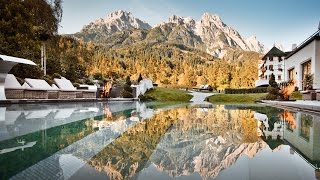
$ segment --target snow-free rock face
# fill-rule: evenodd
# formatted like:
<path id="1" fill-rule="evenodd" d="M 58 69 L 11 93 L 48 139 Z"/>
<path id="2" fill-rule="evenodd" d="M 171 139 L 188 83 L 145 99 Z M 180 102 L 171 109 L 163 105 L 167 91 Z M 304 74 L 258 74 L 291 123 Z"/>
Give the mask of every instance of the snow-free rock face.
<path id="1" fill-rule="evenodd" d="M 75 34 L 74 36 L 85 40 L 98 42 L 114 46 L 121 45 L 128 45 L 143 42 L 146 44 L 162 43 L 179 44 L 204 51 L 216 57 L 221 58 L 225 56 L 230 48 L 239 49 L 246 51 L 254 51 L 260 53 L 264 53 L 266 48 L 253 36 L 247 39 L 242 37 L 239 32 L 224 23 L 219 16 L 207 13 L 204 13 L 199 22 L 189 17 L 182 17 L 174 15 L 169 18 L 167 22 L 162 22 L 151 28 L 150 25 L 132 16 L 130 12 L 120 11 L 109 14 L 106 18 L 99 19 L 85 26 L 80 32 Z M 141 34 L 138 39 L 131 34 L 137 34 L 136 31 Z M 120 36 L 118 32 L 123 32 Z"/>
<path id="2" fill-rule="evenodd" d="M 248 47 L 251 51 L 253 51 L 261 53 L 267 53 L 265 46 L 260 42 L 257 40 L 256 36 L 252 36 L 250 37 L 245 40 Z"/>
<path id="3" fill-rule="evenodd" d="M 261 53 L 264 53 L 265 51 L 264 45 L 257 40 L 255 36 L 250 37 L 245 39 L 241 36 L 239 32 L 225 24 L 218 15 L 213 15 L 208 13 L 204 13 L 200 21 L 196 21 L 190 17 L 182 17 L 174 15 L 170 17 L 167 23 L 161 23 L 157 26 L 163 26 L 170 23 L 176 24 L 178 26 L 182 26 L 188 29 L 189 32 L 193 32 L 194 36 L 199 36 L 204 44 L 206 48 L 206 52 L 220 58 L 224 56 L 227 52 L 227 47 L 241 49 L 247 51 L 253 51 Z"/>
<path id="4" fill-rule="evenodd" d="M 200 36 L 206 45 L 208 53 L 215 55 L 219 57 L 223 57 L 225 53 L 226 48 L 228 47 L 241 49 L 246 51 L 250 51 L 263 52 L 263 45 L 254 38 L 250 38 L 246 40 L 241 36 L 239 32 L 225 24 L 218 15 L 212 15 L 208 13 L 205 13 L 197 24 L 195 32 Z"/>
<path id="5" fill-rule="evenodd" d="M 139 19 L 134 17 L 130 12 L 120 10 L 115 12 L 111 13 L 104 18 L 97 19 L 96 21 L 92 22 L 89 24 L 84 26 L 80 33 L 85 35 L 86 37 L 87 35 L 88 40 L 98 40 L 102 38 L 106 38 L 115 33 L 118 32 L 125 30 L 138 29 L 151 29 L 151 26 L 147 23 Z"/>

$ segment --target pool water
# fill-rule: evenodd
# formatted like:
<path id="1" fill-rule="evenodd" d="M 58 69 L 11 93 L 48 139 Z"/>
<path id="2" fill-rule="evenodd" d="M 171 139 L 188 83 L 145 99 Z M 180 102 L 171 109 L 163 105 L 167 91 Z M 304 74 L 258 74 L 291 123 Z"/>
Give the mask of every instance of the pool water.
<path id="1" fill-rule="evenodd" d="M 267 179 L 319 179 L 320 173 L 320 115 L 257 105 L 214 105 L 210 104 L 198 105 L 180 105 L 170 106 L 132 102 L 108 103 L 47 104 L 35 105 L 15 105 L 0 107 L 0 179 L 154 179 Z"/>

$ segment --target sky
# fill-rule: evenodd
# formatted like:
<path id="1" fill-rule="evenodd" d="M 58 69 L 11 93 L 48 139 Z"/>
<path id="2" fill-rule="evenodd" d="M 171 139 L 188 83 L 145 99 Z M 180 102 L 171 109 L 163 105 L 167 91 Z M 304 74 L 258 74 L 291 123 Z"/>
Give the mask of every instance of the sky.
<path id="1" fill-rule="evenodd" d="M 271 48 L 275 42 L 283 45 L 286 50 L 291 50 L 292 44 L 299 44 L 315 32 L 317 31 L 320 19 L 320 0 L 226 0 L 89 0 L 63 0 L 63 16 L 59 31 L 60 34 L 67 34 L 79 32 L 83 26 L 88 24 L 96 19 L 106 17 L 106 15 L 118 10 L 124 10 L 130 12 L 136 17 L 148 23 L 153 26 L 163 21 L 167 21 L 170 16 L 175 15 L 186 17 L 191 17 L 196 20 L 200 20 L 203 13 L 206 12 L 219 15 L 224 23 L 235 29 L 245 38 L 255 35 L 259 41 L 263 43 L 267 48 Z"/>

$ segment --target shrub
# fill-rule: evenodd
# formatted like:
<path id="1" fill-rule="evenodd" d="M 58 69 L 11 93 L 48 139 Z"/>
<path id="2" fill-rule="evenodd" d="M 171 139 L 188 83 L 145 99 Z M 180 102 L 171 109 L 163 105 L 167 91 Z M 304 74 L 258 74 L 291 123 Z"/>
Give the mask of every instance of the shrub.
<path id="1" fill-rule="evenodd" d="M 42 78 L 50 85 L 54 84 L 53 78 L 49 75 L 47 75 Z"/>
<path id="2" fill-rule="evenodd" d="M 133 94 L 127 91 L 123 90 L 122 92 L 121 90 L 121 96 L 124 98 L 133 98 Z"/>
<path id="3" fill-rule="evenodd" d="M 275 77 L 273 73 L 272 73 L 269 81 L 269 85 L 272 87 L 277 88 L 278 86 L 277 82 L 275 81 Z"/>
<path id="4" fill-rule="evenodd" d="M 93 81 L 92 77 L 90 77 L 85 80 L 85 84 L 90 85 L 94 85 L 94 81 Z"/>
<path id="5" fill-rule="evenodd" d="M 61 76 L 59 73 L 54 73 L 52 76 L 52 78 L 59 78 L 60 80 Z"/>
<path id="6" fill-rule="evenodd" d="M 268 95 L 267 93 L 266 99 L 269 100 L 276 100 L 278 98 L 279 94 L 279 89 L 271 86 L 270 85 L 267 89 Z"/>
<path id="7" fill-rule="evenodd" d="M 137 81 L 138 81 L 138 83 L 142 80 L 144 79 L 142 77 L 140 73 Z"/>
<path id="8" fill-rule="evenodd" d="M 131 77 L 127 76 L 125 82 L 125 84 L 123 86 L 123 90 L 121 92 L 121 96 L 124 98 L 133 98 L 133 89 L 131 87 L 131 83 L 130 78 Z"/>
<path id="9" fill-rule="evenodd" d="M 93 77 L 95 80 L 102 80 L 103 79 L 103 75 L 100 73 L 95 73 Z"/>
<path id="10" fill-rule="evenodd" d="M 259 87 L 255 88 L 241 89 L 233 89 L 229 88 L 225 89 L 225 94 L 242 94 L 257 93 L 265 93 L 267 92 L 267 88 L 265 87 Z"/>
<path id="11" fill-rule="evenodd" d="M 80 84 L 78 83 L 73 83 L 73 86 L 77 88 L 81 87 L 80 86 Z"/>
<path id="12" fill-rule="evenodd" d="M 270 94 L 268 93 L 266 97 L 266 100 L 276 100 L 278 96 L 274 94 Z"/>
<path id="13" fill-rule="evenodd" d="M 292 80 L 288 80 L 290 81 L 280 83 L 279 85 L 280 91 L 279 90 L 280 98 L 283 100 L 289 100 L 289 98 L 294 91 L 295 89 L 295 82 Z"/>

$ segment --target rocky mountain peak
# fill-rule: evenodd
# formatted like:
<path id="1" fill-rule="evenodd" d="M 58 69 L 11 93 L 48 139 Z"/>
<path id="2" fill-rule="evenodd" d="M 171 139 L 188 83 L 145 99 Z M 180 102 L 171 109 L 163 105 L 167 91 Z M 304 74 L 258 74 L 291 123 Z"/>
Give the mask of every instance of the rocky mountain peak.
<path id="1" fill-rule="evenodd" d="M 107 15 L 107 18 L 115 18 L 128 17 L 132 15 L 130 14 L 132 13 L 121 10 L 118 10 L 118 11 L 113 12 Z"/>
<path id="2" fill-rule="evenodd" d="M 201 20 L 201 24 L 204 24 L 206 26 L 210 26 L 213 22 L 216 26 L 220 27 L 220 28 L 225 26 L 225 25 L 221 19 L 220 16 L 219 16 L 215 14 L 210 14 L 206 12 L 206 13 L 203 14 Z"/>
<path id="3" fill-rule="evenodd" d="M 182 17 L 175 15 L 174 15 L 170 17 L 168 21 L 169 23 L 173 23 L 181 25 L 186 24 L 195 24 L 195 20 L 190 17 Z"/>
<path id="4" fill-rule="evenodd" d="M 147 23 L 139 19 L 134 17 L 130 12 L 122 11 L 124 10 L 118 10 L 120 11 L 116 11 L 109 14 L 104 18 L 97 19 L 97 20 L 83 27 L 84 28 L 80 31 L 82 32 L 92 34 L 103 34 L 107 37 L 112 34 L 116 32 L 124 30 L 137 29 L 151 29 L 151 26 Z"/>
<path id="5" fill-rule="evenodd" d="M 163 42 L 170 41 L 170 43 L 182 44 L 188 46 L 204 51 L 216 57 L 222 58 L 230 48 L 235 49 L 241 49 L 247 51 L 255 51 L 261 53 L 265 52 L 264 46 L 259 42 L 255 36 L 246 39 L 241 36 L 239 32 L 234 29 L 223 22 L 221 18 L 217 14 L 204 13 L 199 21 L 195 21 L 192 17 L 183 17 L 175 15 L 172 16 L 165 22 L 158 24 L 153 28 L 147 23 L 135 17 L 129 12 L 121 10 L 108 14 L 105 18 L 101 18 L 85 26 L 79 33 L 74 36 L 78 37 L 82 37 L 86 40 L 100 42 L 104 41 L 109 43 L 110 36 L 117 32 L 136 29 L 145 30 L 151 30 L 146 32 L 147 34 L 139 36 L 139 41 L 146 40 L 146 43 L 153 42 Z M 132 37 L 125 41 L 122 36 L 122 41 L 114 41 L 118 43 L 121 42 L 121 43 L 138 42 L 138 41 L 132 41 Z"/>

